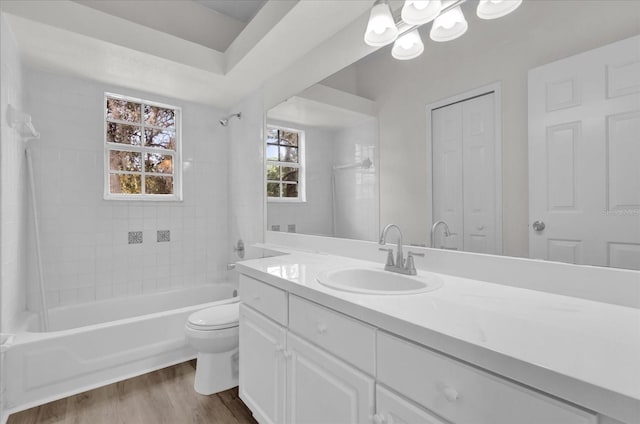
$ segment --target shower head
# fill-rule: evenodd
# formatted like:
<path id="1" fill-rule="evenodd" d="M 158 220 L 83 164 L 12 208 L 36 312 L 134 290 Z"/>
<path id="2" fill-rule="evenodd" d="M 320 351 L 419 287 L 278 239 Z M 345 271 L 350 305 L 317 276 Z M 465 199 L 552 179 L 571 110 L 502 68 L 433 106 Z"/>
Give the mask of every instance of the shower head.
<path id="1" fill-rule="evenodd" d="M 228 124 L 230 118 L 236 117 L 239 119 L 241 119 L 241 112 L 237 112 L 239 113 L 235 113 L 228 116 L 219 120 L 219 122 L 221 125 L 226 127 Z"/>

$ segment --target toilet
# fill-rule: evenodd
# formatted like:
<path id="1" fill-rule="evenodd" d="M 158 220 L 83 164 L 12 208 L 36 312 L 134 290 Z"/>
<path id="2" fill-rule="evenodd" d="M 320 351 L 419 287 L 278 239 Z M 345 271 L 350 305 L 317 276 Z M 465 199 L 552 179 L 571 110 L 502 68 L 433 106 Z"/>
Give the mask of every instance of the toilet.
<path id="1" fill-rule="evenodd" d="M 198 352 L 194 388 L 200 394 L 208 395 L 229 389 L 238 385 L 238 335 L 239 301 L 215 306 L 195 312 L 189 316 L 185 326 L 185 333 L 189 344 Z"/>

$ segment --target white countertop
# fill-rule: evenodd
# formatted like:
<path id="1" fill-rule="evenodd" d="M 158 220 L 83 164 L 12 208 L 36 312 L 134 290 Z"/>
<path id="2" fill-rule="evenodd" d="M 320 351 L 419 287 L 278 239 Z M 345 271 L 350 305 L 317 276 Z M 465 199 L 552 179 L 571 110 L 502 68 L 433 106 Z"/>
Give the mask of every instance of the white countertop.
<path id="1" fill-rule="evenodd" d="M 381 328 L 490 371 L 624 422 L 640 422 L 640 310 L 632 308 L 441 274 L 437 274 L 444 282 L 443 287 L 431 292 L 408 295 L 368 295 L 339 291 L 323 286 L 316 281 L 317 274 L 324 270 L 358 266 L 382 269 L 382 264 L 331 255 L 291 251 L 288 255 L 238 262 L 238 271 Z"/>

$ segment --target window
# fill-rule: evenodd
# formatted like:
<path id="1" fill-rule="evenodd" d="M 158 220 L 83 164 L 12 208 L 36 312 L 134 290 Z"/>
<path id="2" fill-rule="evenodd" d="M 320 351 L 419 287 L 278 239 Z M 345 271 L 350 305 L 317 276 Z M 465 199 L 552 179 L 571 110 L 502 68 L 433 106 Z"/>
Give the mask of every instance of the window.
<path id="1" fill-rule="evenodd" d="M 180 122 L 180 108 L 107 93 L 105 97 L 105 199 L 144 200 L 181 200 Z"/>
<path id="2" fill-rule="evenodd" d="M 269 201 L 298 202 L 305 202 L 304 179 L 304 132 L 300 130 L 271 126 L 267 126 L 266 153 L 266 181 L 267 197 Z"/>

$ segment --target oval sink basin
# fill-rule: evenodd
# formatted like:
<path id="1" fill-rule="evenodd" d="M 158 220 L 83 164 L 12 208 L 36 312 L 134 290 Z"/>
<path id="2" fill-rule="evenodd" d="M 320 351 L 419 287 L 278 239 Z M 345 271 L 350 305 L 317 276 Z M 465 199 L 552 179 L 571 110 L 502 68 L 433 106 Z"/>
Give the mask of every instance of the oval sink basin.
<path id="1" fill-rule="evenodd" d="M 404 275 L 379 269 L 365 268 L 348 268 L 344 269 L 332 270 L 320 272 L 317 277 L 317 281 L 323 285 L 337 290 L 367 294 L 386 295 L 401 295 L 420 293 L 434 290 L 442 286 L 443 282 L 440 278 L 432 274 L 422 272 L 421 275 L 413 276 Z"/>

